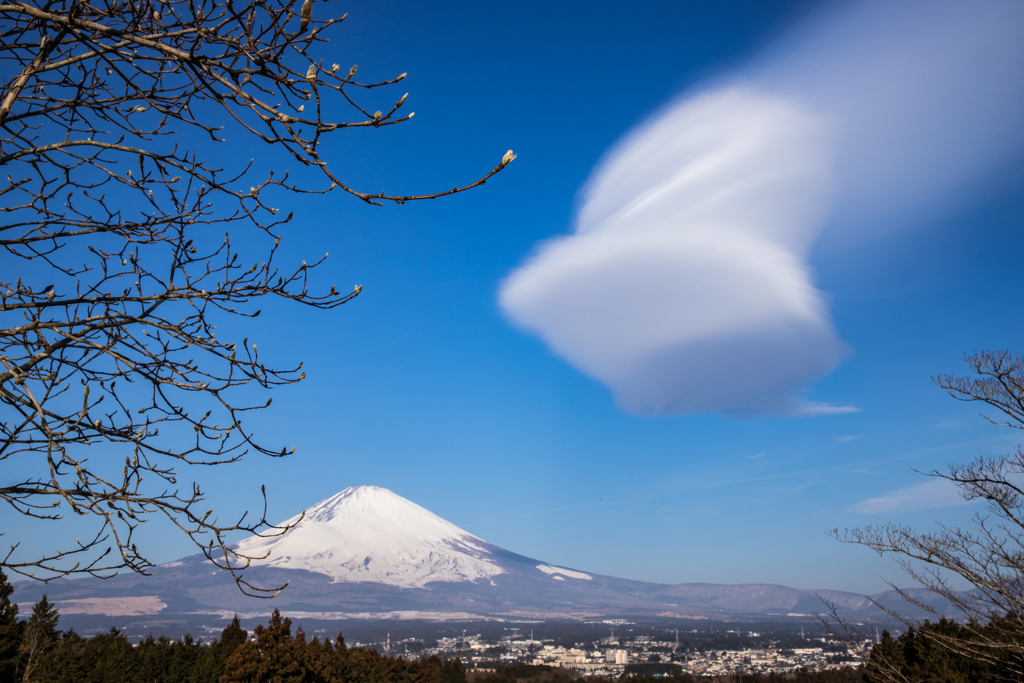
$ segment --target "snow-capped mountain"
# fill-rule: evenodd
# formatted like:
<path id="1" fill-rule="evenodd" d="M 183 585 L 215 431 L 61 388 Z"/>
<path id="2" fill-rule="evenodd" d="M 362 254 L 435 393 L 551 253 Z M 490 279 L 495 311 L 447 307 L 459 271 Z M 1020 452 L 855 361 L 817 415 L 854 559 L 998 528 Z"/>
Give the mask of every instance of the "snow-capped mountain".
<path id="1" fill-rule="evenodd" d="M 283 523 L 295 527 L 283 536 L 267 538 L 253 537 L 236 545 L 238 550 L 250 556 L 270 555 L 261 565 L 284 569 L 300 569 L 327 575 L 337 582 L 375 582 L 404 588 L 424 586 L 432 582 L 456 582 L 486 579 L 502 573 L 503 569 L 488 552 L 484 541 L 389 490 L 374 486 L 358 486 L 348 488 Z"/>
<path id="2" fill-rule="evenodd" d="M 296 526 L 282 537 L 245 539 L 236 547 L 253 556 L 268 555 L 245 571 L 245 580 L 262 588 L 289 584 L 272 602 L 243 596 L 227 573 L 214 567 L 200 554 L 157 567 L 152 578 L 127 573 L 102 582 L 94 579 L 58 580 L 45 585 L 23 582 L 16 586 L 18 601 L 35 602 L 44 591 L 64 614 L 118 615 L 119 623 L 151 624 L 190 623 L 211 615 L 263 615 L 274 606 L 298 618 L 332 620 L 358 618 L 587 618 L 622 615 L 692 618 L 718 618 L 807 616 L 824 608 L 819 596 L 837 605 L 844 614 L 867 618 L 884 614 L 866 597 L 840 591 L 806 591 L 774 585 L 655 584 L 603 576 L 526 557 L 495 546 L 386 489 L 368 485 L 348 488 L 287 521 Z M 895 606 L 896 596 L 883 594 L 874 598 Z"/>

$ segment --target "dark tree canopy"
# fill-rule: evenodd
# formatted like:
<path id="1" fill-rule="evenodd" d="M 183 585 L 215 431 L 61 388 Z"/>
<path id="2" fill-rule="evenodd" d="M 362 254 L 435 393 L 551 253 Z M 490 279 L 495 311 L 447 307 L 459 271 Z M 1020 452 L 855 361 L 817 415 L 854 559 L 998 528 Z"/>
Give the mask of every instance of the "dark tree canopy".
<path id="1" fill-rule="evenodd" d="M 221 683 L 356 683 L 361 681 L 381 683 L 467 683 L 466 673 L 460 660 L 442 661 L 436 657 L 410 661 L 384 655 L 372 650 L 346 648 L 340 634 L 335 641 L 306 638 L 300 627 L 293 633 L 290 620 L 275 610 L 268 623 L 256 627 L 254 640 L 246 640 L 237 617 L 222 631 L 219 641 L 204 645 L 187 635 L 177 640 L 150 636 L 134 644 L 116 627 L 90 638 L 83 638 L 73 631 L 57 632 L 40 648 L 32 637 L 32 626 L 42 622 L 30 619 L 26 628 L 12 632 L 0 631 L 0 651 L 13 653 L 5 662 L 8 666 L 0 671 L 0 682 L 42 683 Z M 56 628 L 58 614 L 43 600 L 32 611 Z"/>
<path id="2" fill-rule="evenodd" d="M 233 532 L 280 534 L 286 529 L 269 526 L 263 514 L 224 521 L 205 506 L 200 484 L 178 480 L 182 466 L 232 463 L 253 452 L 277 458 L 291 452 L 287 444 L 264 444 L 255 437 L 251 412 L 271 405 L 239 389 L 270 388 L 302 381 L 303 367 L 276 367 L 258 353 L 256 342 L 218 337 L 217 326 L 230 317 L 258 317 L 257 300 L 270 297 L 328 310 L 350 301 L 361 289 L 312 291 L 309 275 L 326 257 L 282 265 L 277 250 L 290 219 L 290 201 L 339 191 L 373 204 L 442 197 L 480 185 L 514 159 L 512 152 L 475 182 L 429 195 L 361 191 L 337 175 L 324 155 L 325 140 L 349 128 L 378 129 L 406 122 L 406 97 L 386 94 L 405 74 L 380 82 L 362 82 L 355 66 L 343 69 L 318 57 L 342 17 L 331 17 L 325 0 L 262 0 L 13 0 L 0 5 L 0 242 L 0 460 L 5 466 L 0 497 L 14 513 L 54 521 L 72 513 L 96 520 L 96 534 L 39 554 L 24 552 L 8 524 L 9 553 L 0 553 L 0 568 L 42 580 L 81 572 L 103 577 L 122 568 L 145 573 L 153 566 L 137 542 L 140 523 L 154 516 L 166 518 L 251 594 L 272 595 L 276 589 L 247 584 L 241 573 L 254 558 L 232 551 L 226 538 Z M 377 107 L 378 88 L 392 105 Z M 231 167 L 242 149 L 247 159 Z"/>
<path id="3" fill-rule="evenodd" d="M 18 605 L 11 600 L 13 588 L 4 572 L 0 568 L 0 681 L 9 680 L 17 666 L 18 651 L 21 634 L 21 624 L 17 619 Z"/>

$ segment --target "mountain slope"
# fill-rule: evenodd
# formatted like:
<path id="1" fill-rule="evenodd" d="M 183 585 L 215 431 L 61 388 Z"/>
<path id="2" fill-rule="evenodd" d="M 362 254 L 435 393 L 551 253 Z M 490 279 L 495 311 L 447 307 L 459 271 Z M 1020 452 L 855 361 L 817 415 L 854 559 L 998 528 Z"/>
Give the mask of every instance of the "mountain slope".
<path id="1" fill-rule="evenodd" d="M 155 576 L 121 575 L 105 581 L 91 579 L 54 581 L 45 586 L 24 582 L 17 584 L 18 601 L 35 601 L 45 591 L 64 613 L 138 614 L 157 621 L 179 615 L 264 614 L 271 605 L 292 614 L 328 619 L 363 617 L 487 618 L 491 617 L 572 618 L 621 615 L 708 618 L 737 618 L 807 614 L 824 610 L 818 594 L 836 604 L 844 614 L 864 618 L 884 614 L 866 597 L 840 591 L 808 591 L 772 585 L 654 584 L 598 575 L 537 560 L 496 547 L 384 488 L 366 486 L 349 488 L 311 507 L 304 516 L 288 520 L 297 526 L 282 537 L 246 539 L 236 546 L 248 553 L 269 555 L 244 575 L 253 585 L 290 585 L 271 603 L 241 595 L 228 574 L 213 567 L 200 554 L 156 567 Z M 892 596 L 881 596 L 892 605 Z"/>
<path id="2" fill-rule="evenodd" d="M 296 516 L 284 523 L 296 526 L 284 536 L 272 538 L 253 537 L 235 546 L 247 555 L 271 554 L 263 564 L 267 567 L 301 569 L 330 576 L 335 582 L 377 582 L 399 587 L 420 587 L 432 582 L 474 581 L 502 574 L 502 568 L 489 557 L 482 540 L 386 489 L 374 486 L 361 486 L 346 489 L 307 510 L 304 517 Z"/>

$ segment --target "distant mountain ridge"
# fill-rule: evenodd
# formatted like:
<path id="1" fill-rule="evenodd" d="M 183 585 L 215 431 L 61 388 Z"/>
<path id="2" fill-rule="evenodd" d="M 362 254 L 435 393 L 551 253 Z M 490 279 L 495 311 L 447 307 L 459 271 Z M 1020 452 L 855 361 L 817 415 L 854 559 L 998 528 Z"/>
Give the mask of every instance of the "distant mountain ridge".
<path id="1" fill-rule="evenodd" d="M 297 526 L 282 537 L 246 539 L 235 546 L 252 554 L 269 553 L 269 558 L 245 572 L 246 579 L 257 585 L 290 584 L 273 602 L 246 597 L 239 592 L 228 573 L 212 568 L 201 554 L 156 567 L 155 576 L 121 575 L 108 580 L 61 580 L 45 585 L 22 581 L 16 586 L 18 602 L 35 601 L 44 591 L 65 615 L 80 612 L 150 618 L 156 621 L 178 615 L 262 614 L 276 606 L 286 613 L 325 619 L 364 618 L 578 618 L 634 616 L 730 619 L 799 616 L 825 611 L 821 597 L 835 604 L 843 614 L 860 620 L 885 616 L 866 596 L 835 590 L 809 591 L 768 584 L 656 584 L 603 576 L 526 557 L 491 544 L 386 489 L 373 486 L 351 487 L 309 508 L 304 518 L 287 521 Z M 916 612 L 892 590 L 873 598 L 904 613 Z"/>

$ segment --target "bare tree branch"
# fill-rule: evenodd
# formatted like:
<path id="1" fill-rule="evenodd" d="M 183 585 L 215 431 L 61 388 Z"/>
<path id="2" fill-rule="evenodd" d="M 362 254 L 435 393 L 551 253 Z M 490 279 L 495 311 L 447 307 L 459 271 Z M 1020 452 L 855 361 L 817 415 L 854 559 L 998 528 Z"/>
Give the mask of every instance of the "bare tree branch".
<path id="1" fill-rule="evenodd" d="M 413 117 L 400 115 L 406 96 L 380 111 L 360 100 L 403 79 L 405 74 L 380 82 L 356 82 L 356 68 L 325 67 L 316 54 L 341 18 L 326 18 L 322 2 L 300 14 L 293 0 L 50 0 L 42 4 L 14 0 L 0 3 L 0 165 L 0 195 L 0 461 L 31 465 L 32 477 L 0 477 L 0 499 L 19 515 L 57 521 L 69 512 L 98 520 L 96 536 L 38 557 L 24 557 L 17 539 L 0 558 L 0 568 L 44 581 L 74 573 L 105 577 L 123 568 L 146 574 L 154 566 L 135 543 L 140 525 L 155 515 L 166 518 L 250 594 L 269 597 L 282 587 L 253 587 L 242 574 L 256 558 L 233 551 L 228 538 L 237 532 L 277 535 L 288 529 L 267 524 L 265 492 L 261 514 L 223 522 L 204 506 L 201 486 L 177 482 L 181 466 L 230 464 L 253 452 L 273 457 L 287 456 L 290 448 L 261 445 L 242 417 L 270 405 L 239 402 L 239 389 L 248 385 L 269 389 L 302 381 L 303 369 L 267 367 L 253 342 L 219 339 L 216 326 L 223 316 L 256 317 L 255 301 L 270 296 L 326 311 L 350 302 L 361 290 L 313 292 L 309 276 L 327 257 L 287 267 L 277 261 L 281 227 L 289 222 L 270 201 L 341 190 L 372 204 L 438 198 L 479 186 L 515 159 L 510 150 L 485 176 L 459 187 L 427 194 L 362 193 L 336 175 L 322 155 L 324 137 L 345 128 L 395 126 Z M 279 154 L 274 163 L 222 167 L 208 146 L 229 140 Z M 273 170 L 289 160 L 302 172 L 302 181 Z M 328 120 L 341 106 L 352 120 Z"/>
<path id="2" fill-rule="evenodd" d="M 1014 677 L 1024 678 L 1024 477 L 1024 450 L 1019 446 L 1014 453 L 995 456 L 981 456 L 967 464 L 950 464 L 945 472 L 931 471 L 923 474 L 952 482 L 965 500 L 985 502 L 985 510 L 974 515 L 972 528 L 940 525 L 936 532 L 921 532 L 900 524 L 831 531 L 831 535 L 841 542 L 867 546 L 881 555 L 890 554 L 915 582 L 949 604 L 967 623 L 960 629 L 934 628 L 874 603 L 948 651 L 981 662 L 997 665 Z M 958 400 L 983 402 L 1003 412 L 1002 419 L 984 418 L 996 425 L 1024 429 L 1024 357 L 1006 351 L 984 352 L 964 356 L 977 377 L 940 375 L 932 381 Z M 892 584 L 903 599 L 935 617 L 944 616 L 928 602 Z M 968 592 L 957 588 L 953 582 L 954 576 L 972 587 Z"/>

